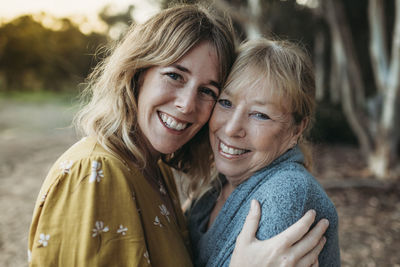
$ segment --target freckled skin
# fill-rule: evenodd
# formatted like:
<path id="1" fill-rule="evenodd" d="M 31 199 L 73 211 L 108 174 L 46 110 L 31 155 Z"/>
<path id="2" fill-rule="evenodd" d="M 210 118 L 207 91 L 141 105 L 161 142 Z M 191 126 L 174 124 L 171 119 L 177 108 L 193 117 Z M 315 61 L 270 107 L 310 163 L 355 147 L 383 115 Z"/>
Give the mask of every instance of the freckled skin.
<path id="1" fill-rule="evenodd" d="M 176 62 L 169 66 L 158 66 L 148 69 L 143 75 L 143 81 L 139 89 L 138 102 L 138 124 L 148 144 L 149 149 L 155 156 L 160 153 L 166 154 L 174 152 L 181 147 L 193 137 L 208 121 L 215 103 L 216 98 L 219 94 L 218 81 L 218 60 L 214 47 L 208 42 L 201 42 Z M 167 127 L 161 119 L 160 114 L 164 114 L 177 123 L 189 126 L 181 130 L 174 130 Z"/>

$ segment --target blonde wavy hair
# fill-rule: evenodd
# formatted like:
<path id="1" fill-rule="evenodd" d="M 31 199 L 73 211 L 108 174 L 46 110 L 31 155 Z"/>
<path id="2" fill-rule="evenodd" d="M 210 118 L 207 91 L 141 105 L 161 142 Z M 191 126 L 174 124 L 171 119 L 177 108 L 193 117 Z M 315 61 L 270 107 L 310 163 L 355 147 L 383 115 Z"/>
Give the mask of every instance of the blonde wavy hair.
<path id="1" fill-rule="evenodd" d="M 228 77 L 225 87 L 228 87 L 232 82 L 231 90 L 233 94 L 238 90 L 244 90 L 241 88 L 247 88 L 249 82 L 253 84 L 260 82 L 259 84 L 266 84 L 262 81 L 268 81 L 274 90 L 273 95 L 281 107 L 287 109 L 286 111 L 292 114 L 295 124 L 298 125 L 305 120 L 307 126 L 299 140 L 299 144 L 305 156 L 305 166 L 310 170 L 312 166 L 311 152 L 306 137 L 312 125 L 316 106 L 315 95 L 315 78 L 312 63 L 309 56 L 305 50 L 300 46 L 288 41 L 259 38 L 243 43 L 238 49 L 238 54 L 236 60 Z"/>
<path id="2" fill-rule="evenodd" d="M 167 66 L 177 61 L 197 44 L 203 41 L 208 41 L 214 46 L 219 60 L 219 83 L 224 83 L 233 63 L 235 53 L 234 34 L 231 21 L 228 17 L 218 16 L 213 10 L 197 5 L 178 5 L 162 11 L 152 17 L 145 23 L 132 25 L 123 39 L 116 44 L 109 52 L 109 56 L 97 65 L 94 70 L 89 76 L 87 86 L 83 92 L 83 99 L 88 99 L 74 119 L 74 125 L 83 135 L 95 136 L 100 144 L 110 151 L 135 164 L 140 169 L 144 169 L 149 158 L 149 153 L 138 125 L 137 118 L 137 100 L 140 74 L 145 70 L 153 66 Z M 168 165 L 188 174 L 189 182 L 189 191 L 195 191 L 201 183 L 205 182 L 209 179 L 210 167 L 212 163 L 212 154 L 208 139 L 208 127 L 204 126 L 190 141 L 177 151 L 172 154 L 162 156 L 162 160 Z"/>

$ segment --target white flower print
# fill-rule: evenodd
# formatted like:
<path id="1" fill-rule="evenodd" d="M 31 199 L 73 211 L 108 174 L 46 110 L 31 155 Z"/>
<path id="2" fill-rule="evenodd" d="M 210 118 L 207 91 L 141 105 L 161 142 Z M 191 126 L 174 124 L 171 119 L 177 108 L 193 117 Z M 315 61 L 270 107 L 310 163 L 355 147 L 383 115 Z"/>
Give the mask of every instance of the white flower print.
<path id="1" fill-rule="evenodd" d="M 91 183 L 95 181 L 100 182 L 102 177 L 104 177 L 103 170 L 101 170 L 101 163 L 97 161 L 93 161 L 92 163 L 91 170 L 91 174 L 89 179 L 89 183 Z"/>
<path id="2" fill-rule="evenodd" d="M 120 225 L 118 231 L 117 229 L 117 233 L 121 233 L 122 235 L 126 235 L 126 231 L 129 229 L 127 227 L 123 227 L 123 225 Z"/>
<path id="3" fill-rule="evenodd" d="M 47 191 L 46 193 L 42 195 L 41 202 L 44 202 L 47 196 Z"/>
<path id="4" fill-rule="evenodd" d="M 41 238 L 37 241 L 41 244 L 40 245 L 39 247 L 46 247 L 48 246 L 49 238 L 50 240 L 50 236 L 48 233 L 47 235 L 43 233 L 42 233 L 38 236 Z"/>
<path id="5" fill-rule="evenodd" d="M 163 226 L 158 217 L 157 215 L 155 218 L 154 225 L 159 226 L 161 229 Z"/>
<path id="6" fill-rule="evenodd" d="M 161 182 L 162 181 L 157 182 L 159 183 L 159 190 L 161 194 L 166 195 L 167 193 L 167 192 L 164 186 Z"/>
<path id="7" fill-rule="evenodd" d="M 43 194 L 40 200 L 40 205 L 38 206 L 43 207 L 45 201 L 47 197 L 47 192 L 44 194 Z"/>
<path id="8" fill-rule="evenodd" d="M 62 171 L 63 174 L 65 174 L 69 173 L 71 168 L 73 164 L 73 161 L 71 160 L 64 160 L 64 161 L 60 163 L 59 167 Z"/>
<path id="9" fill-rule="evenodd" d="M 149 254 L 147 250 L 144 254 L 144 256 L 146 259 L 148 264 L 150 264 Z"/>
<path id="10" fill-rule="evenodd" d="M 95 226 L 95 228 L 91 230 L 93 231 L 92 237 L 96 237 L 96 236 L 101 234 L 103 232 L 108 232 L 109 230 L 108 226 L 104 227 L 104 225 L 103 221 L 96 221 Z"/>
<path id="11" fill-rule="evenodd" d="M 170 222 L 169 216 L 170 214 L 167 208 L 164 204 L 160 205 L 159 206 L 161 214 L 167 218 L 168 222 Z"/>

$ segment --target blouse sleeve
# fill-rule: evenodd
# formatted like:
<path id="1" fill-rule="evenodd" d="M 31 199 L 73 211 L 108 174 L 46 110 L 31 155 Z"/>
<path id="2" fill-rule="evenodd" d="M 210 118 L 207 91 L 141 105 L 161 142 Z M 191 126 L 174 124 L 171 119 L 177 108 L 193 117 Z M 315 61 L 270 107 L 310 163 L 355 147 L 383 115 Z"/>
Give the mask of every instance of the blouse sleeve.
<path id="1" fill-rule="evenodd" d="M 76 161 L 66 161 L 59 163 L 59 168 L 53 167 L 49 174 L 41 191 L 42 196 L 37 202 L 29 235 L 29 250 L 30 266 L 151 266 L 145 242 L 140 213 L 136 205 L 134 189 L 129 181 L 133 179 L 135 174 L 118 160 L 110 157 L 89 157 Z"/>

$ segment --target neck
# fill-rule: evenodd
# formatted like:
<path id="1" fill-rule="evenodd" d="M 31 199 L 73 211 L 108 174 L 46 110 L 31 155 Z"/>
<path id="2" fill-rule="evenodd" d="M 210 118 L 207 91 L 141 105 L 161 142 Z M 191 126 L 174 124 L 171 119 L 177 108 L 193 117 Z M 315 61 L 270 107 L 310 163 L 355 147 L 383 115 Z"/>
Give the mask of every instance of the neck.
<path id="1" fill-rule="evenodd" d="M 232 184 L 228 181 L 223 187 L 221 192 L 221 196 L 223 200 L 224 203 L 226 200 L 234 190 L 235 190 L 236 186 Z"/>

